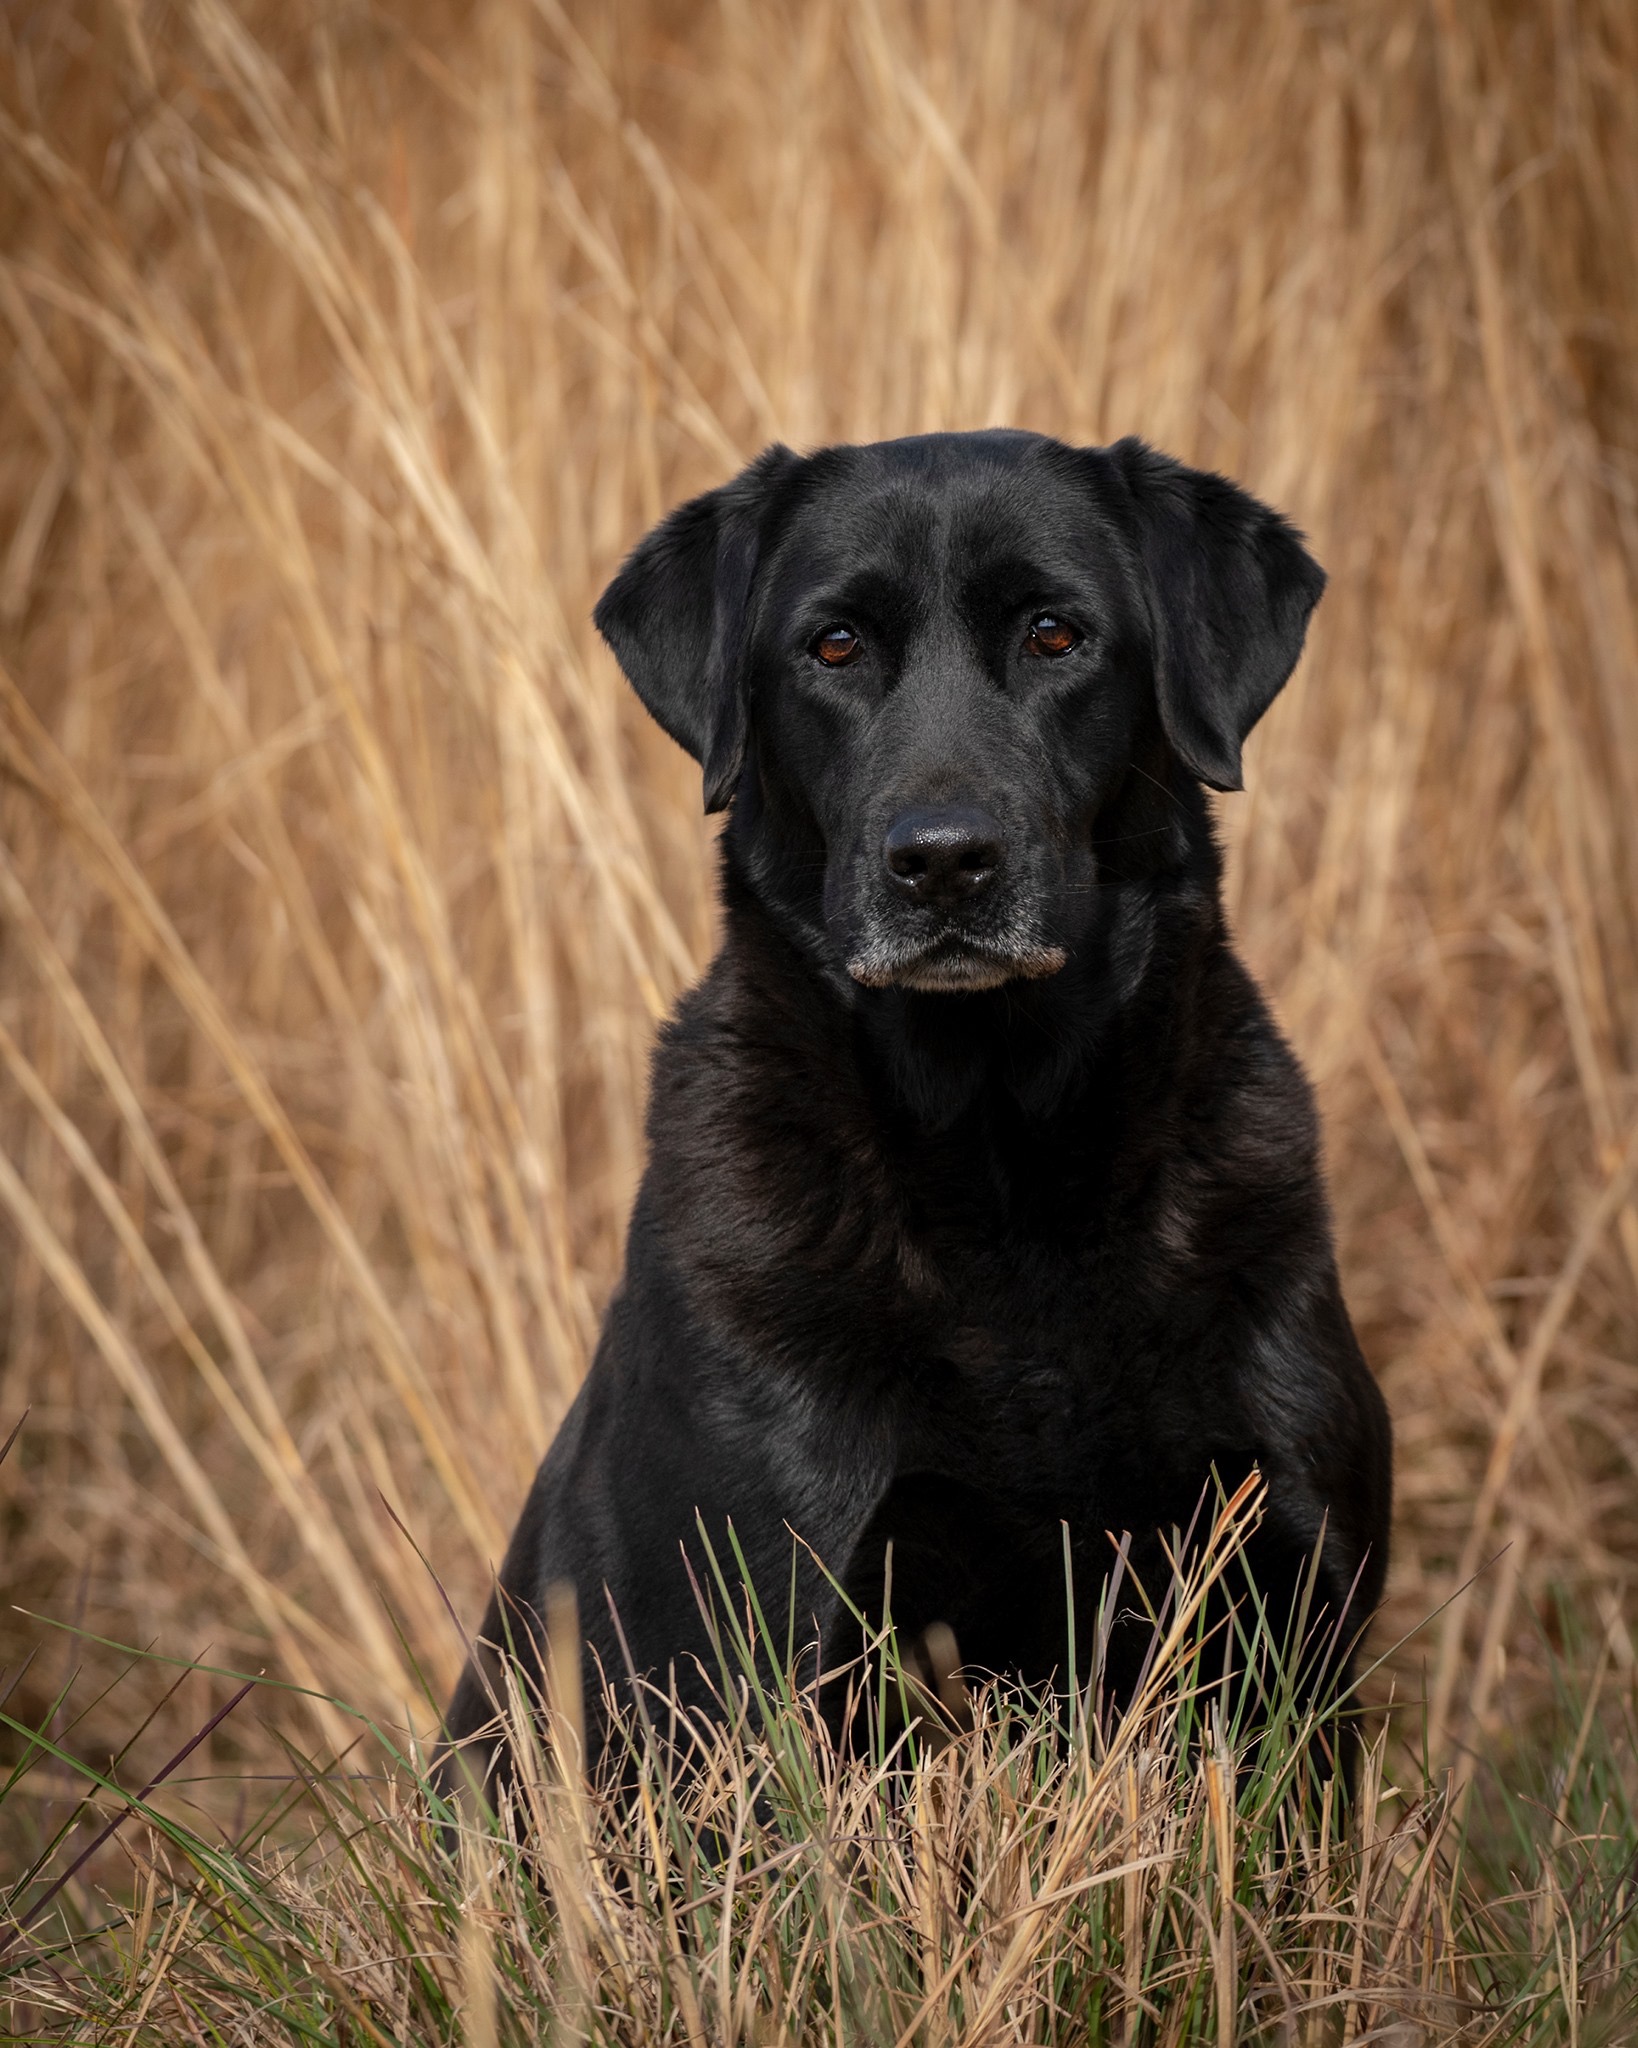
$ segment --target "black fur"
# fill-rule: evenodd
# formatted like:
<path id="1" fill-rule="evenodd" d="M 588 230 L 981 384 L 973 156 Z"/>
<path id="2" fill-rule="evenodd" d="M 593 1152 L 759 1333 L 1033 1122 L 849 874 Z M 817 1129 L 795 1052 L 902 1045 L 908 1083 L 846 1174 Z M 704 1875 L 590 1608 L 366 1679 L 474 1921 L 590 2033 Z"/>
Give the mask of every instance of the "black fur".
<path id="1" fill-rule="evenodd" d="M 1239 787 L 1241 742 L 1291 672 L 1325 579 L 1288 523 L 1232 485 L 1128 442 L 1084 451 L 1025 433 L 993 432 L 763 456 L 731 483 L 679 508 L 637 547 L 598 605 L 597 622 L 650 711 L 704 766 L 707 807 L 724 806 L 722 951 L 661 1035 L 626 1266 L 591 1372 L 525 1503 L 481 1636 L 531 1655 L 547 1583 L 572 1580 L 590 1645 L 608 1673 L 674 1671 L 684 1695 L 703 1700 L 697 1515 L 719 1546 L 729 1520 L 782 1632 L 796 1536 L 871 1604 L 893 1543 L 893 1616 L 905 1634 L 948 1622 L 968 1666 L 1047 1684 L 1066 1661 L 1061 1524 L 1070 1530 L 1083 1647 L 1119 1531 L 1144 1582 L 1164 1583 L 1163 1537 L 1192 1519 L 1213 1473 L 1231 1487 L 1256 1463 L 1271 1491 L 1252 1566 L 1264 1594 L 1289 1604 L 1324 1532 L 1316 1603 L 1345 1646 L 1377 1603 L 1388 1553 L 1389 1423 L 1339 1295 L 1309 1089 L 1223 928 L 1217 850 L 1201 785 Z M 883 833 L 896 816 L 978 806 L 1003 854 L 973 901 L 909 901 L 883 874 Z M 796 1546 L 796 1641 L 844 1636 L 826 1579 Z M 449 1711 L 450 1738 L 471 1738 L 492 1715 L 485 1680 L 469 1669 Z M 1027 636 L 1044 613 L 1079 633 L 1070 651 L 1045 659 Z M 839 623 L 857 635 L 857 657 L 831 670 L 813 649 Z M 1111 1669 L 1130 1682 L 1138 1639 Z"/>

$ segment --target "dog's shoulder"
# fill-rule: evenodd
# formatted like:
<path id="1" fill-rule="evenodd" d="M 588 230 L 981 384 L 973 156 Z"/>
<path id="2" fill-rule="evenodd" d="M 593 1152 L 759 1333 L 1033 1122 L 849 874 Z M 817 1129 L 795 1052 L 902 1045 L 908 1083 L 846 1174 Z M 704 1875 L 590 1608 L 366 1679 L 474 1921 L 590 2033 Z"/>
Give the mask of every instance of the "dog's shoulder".
<path id="1" fill-rule="evenodd" d="M 1191 1041 L 1184 1061 L 1184 1087 L 1208 1150 L 1226 1178 L 1248 1186 L 1276 1186 L 1319 1172 L 1320 1128 L 1312 1090 L 1303 1066 L 1275 1018 L 1265 994 L 1232 946 L 1215 947 L 1202 977 L 1193 1008 Z"/>
<path id="2" fill-rule="evenodd" d="M 701 980 L 685 995 L 658 1035 L 653 1059 L 648 1133 L 652 1160 L 661 1167 L 670 1155 L 699 1157 L 702 1151 L 721 1163 L 729 1153 L 751 1153 L 762 1167 L 778 1172 L 778 1159 L 796 1143 L 816 1147 L 803 1162 L 809 1176 L 831 1156 L 861 1166 L 874 1128 L 870 1103 L 860 1087 L 846 1009 L 827 1001 L 790 946 L 755 923 L 730 916 L 722 945 Z"/>
<path id="3" fill-rule="evenodd" d="M 1171 990 L 1174 1010 L 1163 1026 L 1170 1040 L 1163 1091 L 1132 1143 L 1147 1195 L 1137 1206 L 1168 1261 L 1194 1279 L 1232 1278 L 1237 1289 L 1280 1288 L 1301 1268 L 1329 1257 L 1329 1228 L 1317 1111 L 1308 1078 L 1256 982 L 1236 953 L 1225 942 L 1211 947 L 1185 990 Z M 1136 1071 L 1156 1086 L 1153 1038 L 1138 1036 L 1128 1054 Z"/>
<path id="4" fill-rule="evenodd" d="M 879 1296 L 884 1311 L 907 1278 L 903 1199 L 884 1150 L 878 1107 L 860 1078 L 846 1006 L 828 1001 L 783 940 L 730 918 L 722 949 L 659 1035 L 653 1062 L 643 1205 L 692 1302 L 712 1321 L 778 1351 L 792 1322 L 816 1329 L 828 1314 Z"/>

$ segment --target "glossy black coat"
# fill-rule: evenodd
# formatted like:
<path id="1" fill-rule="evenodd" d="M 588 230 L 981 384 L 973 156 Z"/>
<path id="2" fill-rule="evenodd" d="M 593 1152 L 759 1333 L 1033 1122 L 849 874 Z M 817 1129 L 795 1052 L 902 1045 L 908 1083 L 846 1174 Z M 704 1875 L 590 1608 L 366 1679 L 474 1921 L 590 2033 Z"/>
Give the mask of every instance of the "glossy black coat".
<path id="1" fill-rule="evenodd" d="M 1262 1594 L 1288 1606 L 1321 1542 L 1317 1606 L 1339 1647 L 1310 1682 L 1333 1682 L 1380 1593 L 1388 1546 L 1392 1458 L 1386 1410 L 1353 1336 L 1337 1281 L 1311 1093 L 1223 928 L 1217 849 L 1202 784 L 1236 785 L 1241 740 L 1294 665 L 1323 578 L 1288 525 L 1240 491 L 1130 443 L 1079 451 L 1034 436 L 990 433 L 762 458 L 737 480 L 676 512 L 636 551 L 599 606 L 599 623 L 651 710 L 705 765 L 708 801 L 732 806 L 722 845 L 723 947 L 659 1038 L 648 1121 L 649 1161 L 631 1220 L 626 1264 L 591 1372 L 530 1490 L 481 1634 L 534 1655 L 545 1587 L 572 1581 L 589 1645 L 607 1674 L 668 1672 L 698 1701 L 715 1669 L 696 1597 L 702 1520 L 724 1558 L 730 1519 L 776 1629 L 835 1654 L 853 1644 L 816 1556 L 871 1607 L 892 1542 L 894 1618 L 906 1635 L 947 1622 L 968 1668 L 1049 1683 L 1067 1660 L 1062 1524 L 1069 1524 L 1083 1648 L 1119 1531 L 1145 1584 L 1164 1586 L 1163 1537 L 1194 1519 L 1205 1489 L 1260 1467 L 1270 1493 L 1252 1564 Z M 1006 835 L 1005 875 L 979 906 L 929 911 L 895 899 L 878 848 L 904 805 L 981 804 Z M 923 959 L 1022 963 L 998 985 L 940 994 L 896 981 Z M 1020 652 L 1030 616 L 1045 609 L 1075 621 L 1075 652 L 1047 669 Z M 471 1739 L 492 1714 L 485 1680 L 470 1667 L 448 1715 L 451 1738 Z M 817 663 L 813 636 L 844 617 L 865 652 L 837 675 Z M 1128 1684 L 1148 1630 L 1117 1632 L 1110 1677 Z"/>

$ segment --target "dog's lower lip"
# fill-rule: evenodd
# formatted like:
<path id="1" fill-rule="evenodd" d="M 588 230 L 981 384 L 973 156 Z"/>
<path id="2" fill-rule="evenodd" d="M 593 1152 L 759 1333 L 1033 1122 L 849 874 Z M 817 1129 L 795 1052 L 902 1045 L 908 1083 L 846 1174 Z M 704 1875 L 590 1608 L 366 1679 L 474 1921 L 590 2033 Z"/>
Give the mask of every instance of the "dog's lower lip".
<path id="1" fill-rule="evenodd" d="M 976 992 L 997 987 L 1011 980 L 1044 978 L 1062 970 L 1067 956 L 1063 947 L 1036 945 L 1007 949 L 972 941 L 944 940 L 908 958 L 883 962 L 867 957 L 849 961 L 848 972 L 863 985 L 881 988 L 896 986 L 937 993 Z"/>

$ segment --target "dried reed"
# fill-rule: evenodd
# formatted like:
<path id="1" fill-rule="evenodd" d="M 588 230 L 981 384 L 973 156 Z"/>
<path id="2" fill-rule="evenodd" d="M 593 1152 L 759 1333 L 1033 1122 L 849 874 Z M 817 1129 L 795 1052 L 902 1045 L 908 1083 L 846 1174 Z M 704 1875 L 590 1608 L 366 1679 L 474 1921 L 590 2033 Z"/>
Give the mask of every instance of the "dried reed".
<path id="1" fill-rule="evenodd" d="M 717 1571 L 725 1726 L 697 1727 L 662 1697 L 623 1722 L 628 1752 L 619 1790 L 584 1779 L 578 1685 L 563 1667 L 534 1701 L 513 1682 L 505 1699 L 517 1767 L 494 1815 L 417 1787 L 414 1760 L 395 1755 L 384 1779 L 297 1764 L 290 1795 L 223 1839 L 148 1795 L 124 1795 L 87 1857 L 125 1820 L 130 1904 L 100 1926 L 62 1903 L 80 1859 L 22 1909 L 1 1980 L 22 2038 L 160 2046 L 180 2039 L 494 2046 L 502 2041 L 870 2043 L 875 2048 L 991 2043 L 1055 2048 L 1435 2041 L 1472 2047 L 1619 2039 L 1637 2009 L 1638 1939 L 1628 1896 L 1638 1814 L 1621 1750 L 1638 1736 L 1638 1697 L 1593 1734 L 1589 1707 L 1560 1772 L 1559 1824 L 1548 1837 L 1528 1813 L 1503 1885 L 1475 1883 L 1475 1838 L 1443 1787 L 1410 1798 L 1384 1780 L 1385 1739 L 1368 1747 L 1350 1811 L 1308 1774 L 1328 1735 L 1294 1707 L 1289 1663 L 1268 1668 L 1260 1736 L 1242 1720 L 1202 1614 L 1205 1590 L 1259 1512 L 1252 1482 L 1222 1508 L 1207 1555 L 1177 1579 L 1160 1617 L 1151 1672 L 1127 1714 L 1111 1723 L 1096 1698 L 1046 1704 L 982 1693 L 963 1732 L 880 1714 L 868 1683 L 848 1755 L 833 1748 L 811 1700 L 758 1675 L 755 1592 Z M 575 1659 L 573 1600 L 550 1624 L 554 1661 Z M 888 1644 L 878 1682 L 908 1706 L 911 1682 Z"/>
<path id="2" fill-rule="evenodd" d="M 1450 1603 L 1406 1655 L 1429 1673 L 1432 1754 L 1462 1767 L 1527 1692 L 1551 1588 L 1569 1587 L 1624 1672 L 1638 1523 L 1638 208 L 1638 15 L 1621 0 L 1242 8 L 815 0 L 787 9 L 527 4 L 339 10 L 81 0 L 0 21 L 0 328 L 8 353 L 0 496 L 0 1429 L 29 1411 L 5 1484 L 4 1650 L 21 1719 L 49 1713 L 65 1653 L 16 1607 L 235 1665 L 269 1664 L 320 1696 L 285 1731 L 340 1740 L 333 1695 L 422 1728 L 462 1649 L 414 1540 L 470 1615 L 533 1465 L 584 1369 L 635 1180 L 648 1037 L 711 947 L 711 847 L 692 768 L 641 718 L 586 623 L 599 582 L 648 520 L 759 448 L 1007 420 L 1086 440 L 1133 432 L 1234 475 L 1299 518 L 1334 577 L 1303 666 L 1251 749 L 1248 796 L 1223 802 L 1235 924 L 1320 1089 L 1348 1295 L 1398 1424 L 1400 1494 L 1389 1634 Z M 186 1732 L 164 1705 L 144 1745 Z"/>

